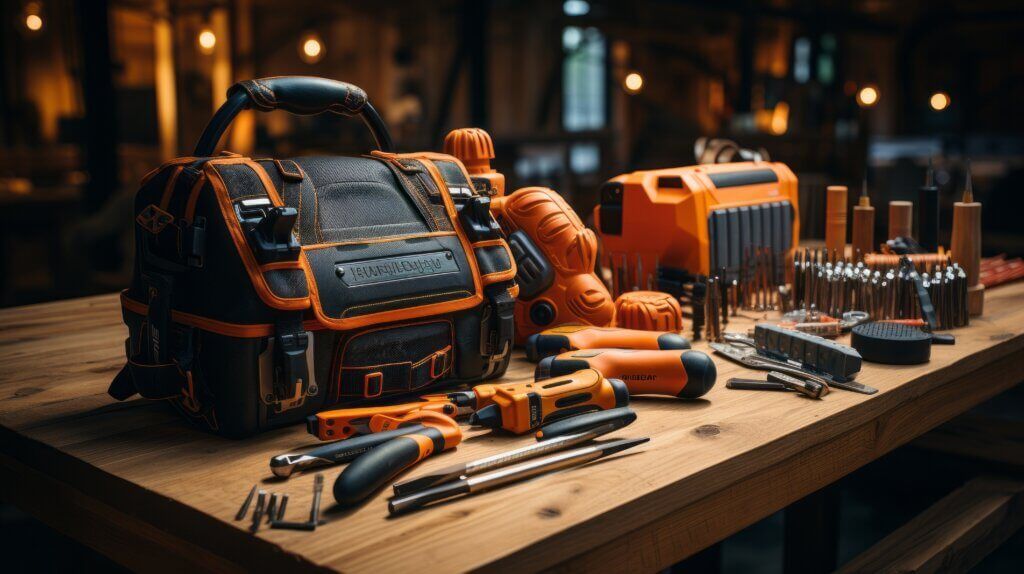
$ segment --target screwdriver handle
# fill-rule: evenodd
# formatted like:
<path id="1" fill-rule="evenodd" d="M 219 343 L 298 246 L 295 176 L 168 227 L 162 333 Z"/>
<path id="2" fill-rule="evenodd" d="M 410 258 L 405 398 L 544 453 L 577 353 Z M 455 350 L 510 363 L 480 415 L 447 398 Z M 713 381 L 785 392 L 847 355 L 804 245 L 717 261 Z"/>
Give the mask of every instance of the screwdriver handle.
<path id="1" fill-rule="evenodd" d="M 425 427 L 414 432 L 398 437 L 372 449 L 356 459 L 345 468 L 335 481 L 333 491 L 336 501 L 343 506 L 353 505 L 367 498 L 404 470 L 434 453 L 445 449 L 445 437 L 440 430 L 430 427 Z"/>
<path id="2" fill-rule="evenodd" d="M 582 349 L 610 348 L 652 350 L 684 350 L 690 348 L 690 342 L 677 333 L 617 328 L 577 326 L 561 326 L 532 335 L 527 339 L 526 350 L 528 360 L 536 362 L 546 357 L 568 351 Z"/>
<path id="3" fill-rule="evenodd" d="M 683 398 L 696 398 L 705 394 L 715 385 L 717 370 L 712 360 L 705 353 L 698 351 L 629 350 L 625 349 L 601 349 L 572 351 L 540 360 L 535 371 L 535 381 L 572 373 L 583 369 L 592 368 L 610 378 L 622 380 L 626 385 L 630 395 L 665 395 Z"/>

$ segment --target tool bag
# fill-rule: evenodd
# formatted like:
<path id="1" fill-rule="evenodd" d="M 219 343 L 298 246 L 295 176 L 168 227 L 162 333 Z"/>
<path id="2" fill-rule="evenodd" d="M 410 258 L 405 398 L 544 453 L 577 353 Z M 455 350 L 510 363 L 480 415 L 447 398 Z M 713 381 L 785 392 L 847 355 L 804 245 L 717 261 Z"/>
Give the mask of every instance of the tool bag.
<path id="1" fill-rule="evenodd" d="M 463 165 L 454 157 L 436 153 L 394 153 L 387 128 L 360 88 L 338 81 L 309 77 L 274 77 L 235 84 L 199 140 L 193 156 L 173 159 L 144 177 L 136 197 L 135 266 L 131 287 L 122 293 L 123 317 L 130 335 L 126 342 L 127 363 L 108 390 L 119 401 L 134 395 L 171 401 L 185 416 L 227 436 L 243 436 L 301 420 L 324 407 L 431 389 L 443 382 L 471 382 L 500 376 L 507 367 L 512 341 L 515 266 L 509 248 L 489 212 L 489 198 L 476 195 Z M 367 155 L 254 159 L 230 153 L 214 154 L 216 145 L 233 118 L 245 108 L 308 115 L 331 112 L 363 120 L 380 148 Z"/>

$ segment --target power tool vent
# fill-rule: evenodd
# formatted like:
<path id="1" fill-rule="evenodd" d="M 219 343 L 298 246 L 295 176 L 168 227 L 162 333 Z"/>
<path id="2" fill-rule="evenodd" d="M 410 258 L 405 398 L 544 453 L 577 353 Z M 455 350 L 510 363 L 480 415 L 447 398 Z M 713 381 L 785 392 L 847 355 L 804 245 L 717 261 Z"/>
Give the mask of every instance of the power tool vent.
<path id="1" fill-rule="evenodd" d="M 746 206 L 726 208 L 713 210 L 708 217 L 709 248 L 712 273 L 724 268 L 726 281 L 738 280 L 740 268 L 744 260 L 749 259 L 756 249 L 769 247 L 774 255 L 776 279 L 781 281 L 785 271 L 786 255 L 792 245 L 793 209 L 789 201 L 784 200 Z"/>

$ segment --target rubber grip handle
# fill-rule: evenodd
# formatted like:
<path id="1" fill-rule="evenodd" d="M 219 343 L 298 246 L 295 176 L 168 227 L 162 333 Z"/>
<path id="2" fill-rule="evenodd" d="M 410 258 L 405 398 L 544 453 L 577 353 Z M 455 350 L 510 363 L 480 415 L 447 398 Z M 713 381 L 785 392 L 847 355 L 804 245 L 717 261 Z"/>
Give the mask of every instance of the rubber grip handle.
<path id="1" fill-rule="evenodd" d="M 696 398 L 705 394 L 714 386 L 717 376 L 717 370 L 714 363 L 707 354 L 699 351 L 668 351 L 606 349 L 600 350 L 570 352 L 541 360 L 535 370 L 535 381 L 572 373 L 582 369 L 591 368 L 598 370 L 607 377 L 624 380 L 631 396 L 642 395 L 664 395 L 682 398 Z"/>
<path id="2" fill-rule="evenodd" d="M 387 431 L 359 436 L 334 442 L 303 453 L 308 456 L 326 459 L 334 463 L 346 462 L 372 449 L 396 438 L 417 432 L 425 428 L 421 425 L 414 425 Z"/>
<path id="3" fill-rule="evenodd" d="M 221 137 L 238 113 L 247 108 L 251 108 L 265 112 L 279 109 L 300 115 L 311 115 L 328 112 L 359 118 L 367 125 L 381 151 L 391 151 L 393 147 L 391 137 L 382 119 L 367 99 L 366 93 L 358 86 L 325 78 L 302 76 L 282 76 L 241 81 L 229 87 L 227 99 L 211 119 L 197 143 L 193 155 L 197 157 L 207 157 L 213 154 Z"/>
<path id="4" fill-rule="evenodd" d="M 444 437 L 439 430 L 427 426 L 416 432 L 396 438 L 370 450 L 348 465 L 336 479 L 333 488 L 334 498 L 340 505 L 347 506 L 356 504 L 368 498 L 401 472 L 433 453 L 439 444 L 443 445 Z"/>
<path id="5" fill-rule="evenodd" d="M 632 329 L 592 327 L 564 327 L 551 329 L 531 336 L 527 339 L 526 346 L 527 359 L 532 362 L 536 362 L 548 356 L 555 355 L 566 351 L 580 349 L 601 349 L 682 350 L 690 349 L 690 341 L 677 333 L 638 330 Z"/>

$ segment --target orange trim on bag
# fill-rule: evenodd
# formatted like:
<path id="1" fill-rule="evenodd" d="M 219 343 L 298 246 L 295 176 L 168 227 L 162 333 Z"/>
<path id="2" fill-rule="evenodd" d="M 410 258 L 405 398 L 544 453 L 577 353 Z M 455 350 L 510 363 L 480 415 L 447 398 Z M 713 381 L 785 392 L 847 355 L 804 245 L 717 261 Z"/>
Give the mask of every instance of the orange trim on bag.
<path id="1" fill-rule="evenodd" d="M 175 184 L 178 177 L 184 168 L 180 165 L 175 168 L 173 173 L 169 176 L 164 188 L 164 189 L 159 206 L 161 210 L 166 212 L 170 201 L 171 196 L 173 193 Z"/>
<path id="2" fill-rule="evenodd" d="M 205 168 L 223 217 L 254 288 L 263 302 L 273 308 L 287 310 L 304 310 L 310 306 L 309 297 L 291 298 L 283 298 L 276 295 L 268 285 L 236 219 L 226 184 L 215 166 L 230 164 L 247 164 L 262 182 L 273 205 L 278 206 L 283 205 L 262 166 L 246 158 L 231 157 L 208 161 Z"/>
<path id="3" fill-rule="evenodd" d="M 300 270 L 303 268 L 301 263 L 297 261 L 283 261 L 279 262 L 275 262 L 264 264 L 260 266 L 261 271 L 284 270 Z"/>
<path id="4" fill-rule="evenodd" d="M 383 392 L 384 377 L 382 372 L 374 372 L 372 373 L 367 373 L 364 377 L 364 389 L 363 396 L 366 398 L 371 398 L 380 396 Z M 372 394 L 370 392 L 371 384 L 376 383 L 377 392 Z"/>
<path id="5" fill-rule="evenodd" d="M 239 338 L 251 338 L 273 336 L 275 328 L 274 324 L 240 324 L 225 322 L 180 311 L 171 310 L 171 318 L 173 322 L 201 329 L 221 335 Z M 148 305 L 128 297 L 127 290 L 121 292 L 121 303 L 123 308 L 131 312 L 144 317 L 148 314 Z M 302 327 L 308 331 L 323 330 L 324 326 L 315 320 L 305 320 Z"/>
<path id="6" fill-rule="evenodd" d="M 420 238 L 457 235 L 456 231 L 438 231 L 436 232 L 428 232 L 404 235 L 387 236 L 369 239 L 337 242 L 312 244 L 307 246 L 303 246 L 304 251 L 321 249 L 339 246 L 371 244 L 398 241 L 408 239 L 416 239 Z"/>
<path id="7" fill-rule="evenodd" d="M 185 215 L 185 220 L 191 225 L 193 221 L 198 198 L 201 190 L 206 181 L 206 177 L 205 173 L 201 173 L 197 180 L 190 191 L 189 197 L 186 204 Z"/>

